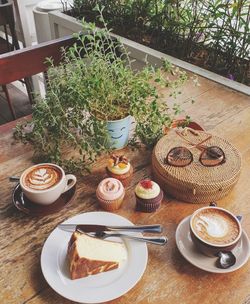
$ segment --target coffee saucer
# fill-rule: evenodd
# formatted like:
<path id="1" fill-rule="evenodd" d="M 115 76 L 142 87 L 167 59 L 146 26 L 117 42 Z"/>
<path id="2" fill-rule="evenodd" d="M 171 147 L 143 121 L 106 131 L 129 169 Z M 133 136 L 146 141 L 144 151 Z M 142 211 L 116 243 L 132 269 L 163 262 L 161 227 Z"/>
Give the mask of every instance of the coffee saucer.
<path id="1" fill-rule="evenodd" d="M 72 187 L 71 189 L 64 193 L 53 203 L 49 205 L 41 205 L 31 202 L 23 193 L 20 184 L 17 184 L 14 189 L 12 195 L 12 199 L 13 203 L 17 209 L 27 214 L 37 216 L 42 216 L 57 212 L 63 208 L 71 202 L 75 194 L 76 190 L 76 186 Z"/>
<path id="2" fill-rule="evenodd" d="M 248 237 L 245 231 L 243 229 L 242 237 L 237 245 L 232 251 L 236 257 L 236 263 L 228 269 L 221 269 L 216 266 L 217 257 L 208 257 L 199 252 L 196 248 L 192 241 L 189 228 L 190 215 L 181 221 L 178 226 L 176 232 L 176 243 L 179 250 L 185 259 L 195 266 L 203 270 L 214 273 L 227 273 L 232 272 L 240 268 L 248 261 L 250 254 L 250 245 Z"/>

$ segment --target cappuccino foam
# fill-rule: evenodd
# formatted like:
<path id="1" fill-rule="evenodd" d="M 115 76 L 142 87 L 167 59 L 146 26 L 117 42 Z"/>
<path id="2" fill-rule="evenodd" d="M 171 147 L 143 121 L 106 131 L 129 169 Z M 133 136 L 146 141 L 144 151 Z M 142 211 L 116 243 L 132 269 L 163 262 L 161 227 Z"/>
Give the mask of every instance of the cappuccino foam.
<path id="1" fill-rule="evenodd" d="M 38 166 L 34 168 L 26 174 L 23 181 L 25 186 L 28 188 L 35 190 L 46 190 L 52 187 L 58 183 L 61 179 L 62 178 L 62 174 L 60 170 L 56 167 L 46 165 L 42 166 Z"/>
<path id="2" fill-rule="evenodd" d="M 236 219 L 234 219 L 231 215 L 227 213 L 222 210 L 216 209 L 210 208 L 212 209 L 206 209 L 202 210 L 195 215 L 192 221 L 192 227 L 195 232 L 198 236 L 198 237 L 206 242 L 216 245 L 221 245 L 228 244 L 234 241 L 238 237 L 239 233 L 239 226 Z"/>

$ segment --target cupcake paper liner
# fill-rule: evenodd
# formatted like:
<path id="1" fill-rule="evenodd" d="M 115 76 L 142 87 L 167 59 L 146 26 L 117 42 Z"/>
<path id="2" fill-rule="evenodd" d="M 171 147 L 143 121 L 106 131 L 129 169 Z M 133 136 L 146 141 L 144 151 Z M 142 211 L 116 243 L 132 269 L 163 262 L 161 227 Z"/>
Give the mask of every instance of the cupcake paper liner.
<path id="1" fill-rule="evenodd" d="M 120 208 L 121 205 L 123 201 L 125 194 L 125 190 L 121 197 L 118 198 L 114 200 L 105 200 L 97 196 L 97 198 L 101 207 L 105 210 L 110 211 L 114 211 Z"/>
<path id="2" fill-rule="evenodd" d="M 161 202 L 152 204 L 141 204 L 141 203 L 137 201 L 136 204 L 136 209 L 137 211 L 146 212 L 148 213 L 156 211 L 160 206 L 161 204 Z"/>
<path id="3" fill-rule="evenodd" d="M 153 212 L 157 210 L 160 206 L 163 199 L 163 191 L 161 190 L 158 196 L 152 199 L 145 199 L 139 198 L 136 194 L 136 209 L 137 211 L 146 212 Z"/>

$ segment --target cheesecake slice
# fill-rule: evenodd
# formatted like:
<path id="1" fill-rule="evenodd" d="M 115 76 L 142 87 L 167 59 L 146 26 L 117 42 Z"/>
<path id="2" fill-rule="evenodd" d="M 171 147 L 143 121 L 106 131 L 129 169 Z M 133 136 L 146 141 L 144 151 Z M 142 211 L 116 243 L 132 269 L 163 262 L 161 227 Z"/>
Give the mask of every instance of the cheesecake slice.
<path id="1" fill-rule="evenodd" d="M 126 248 L 123 243 L 114 242 L 100 239 L 78 232 L 74 232 L 72 235 L 68 245 L 68 256 L 69 260 L 70 270 L 71 279 L 76 279 L 112 270 L 117 268 L 120 266 L 121 262 L 127 259 L 127 253 Z"/>

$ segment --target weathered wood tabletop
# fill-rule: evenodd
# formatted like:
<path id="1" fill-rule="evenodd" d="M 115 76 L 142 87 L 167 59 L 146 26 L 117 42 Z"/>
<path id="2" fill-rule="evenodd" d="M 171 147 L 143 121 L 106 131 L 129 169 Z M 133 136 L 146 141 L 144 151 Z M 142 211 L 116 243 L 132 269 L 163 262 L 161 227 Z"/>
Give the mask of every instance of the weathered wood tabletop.
<path id="1" fill-rule="evenodd" d="M 72 302 L 58 295 L 46 282 L 41 272 L 40 257 L 43 244 L 51 232 L 58 223 L 77 214 L 92 211 L 101 211 L 95 196 L 95 189 L 105 173 L 105 166 L 107 158 L 102 158 L 95 166 L 92 174 L 84 177 L 78 177 L 76 197 L 73 202 L 57 213 L 42 217 L 34 217 L 26 215 L 19 211 L 13 206 L 11 197 L 14 184 L 9 182 L 9 176 L 20 175 L 23 170 L 32 164 L 32 148 L 15 142 L 12 137 L 11 126 L 0 129 L 0 232 L 1 236 L 0 251 L 0 303 L 7 304 L 11 303 L 16 304 L 23 303 L 34 304 L 47 303 L 52 304 L 57 303 L 64 304 Z M 226 274 L 215 274 L 206 272 L 193 266 L 183 258 L 176 247 L 175 238 L 175 232 L 179 222 L 198 208 L 204 206 L 177 201 L 166 194 L 160 209 L 154 213 L 141 213 L 135 211 L 134 187 L 141 178 L 151 177 L 151 151 L 147 150 L 137 151 L 132 151 L 127 148 L 123 151 L 131 160 L 135 170 L 131 186 L 127 189 L 125 199 L 121 208 L 116 213 L 128 219 L 136 224 L 148 224 L 161 223 L 169 240 L 168 244 L 163 247 L 152 245 L 148 245 L 149 258 L 146 270 L 139 283 L 127 293 L 109 303 L 152 303 L 156 304 L 167 303 L 198 303 L 209 304 L 213 303 L 242 304 L 250 304 L 250 263 L 245 264 L 242 268 L 234 272 Z M 196 97 L 196 104 L 186 106 L 188 113 L 207 130 L 211 133 L 224 137 L 239 149 L 243 158 L 241 175 L 239 181 L 231 194 L 218 202 L 219 206 L 224 207 L 235 213 L 243 215 L 242 226 L 250 237 L 250 102 L 250 97 L 223 87 L 208 80 L 200 78 L 201 86 L 195 88 L 188 86 L 184 89 L 183 100 L 192 95 Z"/>

